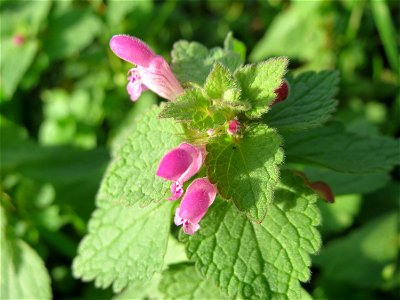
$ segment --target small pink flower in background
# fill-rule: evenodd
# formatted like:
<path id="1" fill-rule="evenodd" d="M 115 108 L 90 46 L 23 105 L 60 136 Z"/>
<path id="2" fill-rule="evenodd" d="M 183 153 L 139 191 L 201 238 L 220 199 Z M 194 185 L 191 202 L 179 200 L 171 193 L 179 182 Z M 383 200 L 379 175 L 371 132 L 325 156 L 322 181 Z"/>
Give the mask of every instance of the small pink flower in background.
<path id="1" fill-rule="evenodd" d="M 198 224 L 203 217 L 206 213 L 210 205 L 214 202 L 217 192 L 217 190 L 215 186 L 209 182 L 208 178 L 197 178 L 189 185 L 181 203 L 180 207 L 176 209 L 174 221 L 177 226 L 183 225 L 183 231 L 187 234 L 191 235 L 199 229 L 200 225 Z"/>
<path id="2" fill-rule="evenodd" d="M 14 34 L 12 41 L 15 46 L 19 46 L 25 43 L 25 36 L 24 36 L 20 34 L 16 34 L 15 36 Z"/>
<path id="3" fill-rule="evenodd" d="M 155 54 L 147 44 L 137 38 L 126 35 L 114 35 L 110 41 L 110 47 L 115 54 L 122 59 L 137 66 L 129 71 L 127 90 L 130 96 L 132 101 L 136 101 L 144 90 L 149 89 L 164 98 L 172 101 L 176 99 L 176 97 L 183 93 L 183 89 L 172 72 L 168 64 L 163 57 Z"/>
<path id="4" fill-rule="evenodd" d="M 204 161 L 205 155 L 205 151 L 204 147 L 197 147 L 187 143 L 182 143 L 182 144 L 168 152 L 161 160 L 157 170 L 156 175 L 165 179 L 172 181 L 171 190 L 172 197 L 167 200 L 176 200 L 180 198 L 183 193 L 183 184 L 199 171 Z"/>
<path id="5" fill-rule="evenodd" d="M 236 119 L 234 119 L 229 122 L 227 130 L 228 134 L 233 135 L 234 135 L 238 134 L 241 129 L 241 123 Z"/>

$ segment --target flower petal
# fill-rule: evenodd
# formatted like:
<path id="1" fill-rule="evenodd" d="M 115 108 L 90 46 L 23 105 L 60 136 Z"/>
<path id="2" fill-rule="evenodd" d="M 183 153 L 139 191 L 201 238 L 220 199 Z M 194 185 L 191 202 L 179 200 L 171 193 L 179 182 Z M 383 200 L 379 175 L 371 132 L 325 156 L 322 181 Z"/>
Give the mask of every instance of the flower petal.
<path id="1" fill-rule="evenodd" d="M 143 90 L 143 85 L 138 81 L 129 81 L 126 88 L 127 88 L 127 91 L 130 96 L 130 98 L 132 101 L 136 101 L 140 96 Z"/>
<path id="2" fill-rule="evenodd" d="M 189 235 L 193 235 L 196 231 L 200 229 L 200 225 L 197 223 L 185 222 L 183 225 L 183 229 L 184 233 L 188 234 Z"/>
<path id="3" fill-rule="evenodd" d="M 178 226 L 183 224 L 184 221 L 185 220 L 180 217 L 180 210 L 178 207 L 175 212 L 174 221 L 175 225 L 177 225 Z"/>
<path id="4" fill-rule="evenodd" d="M 168 180 L 177 181 L 187 170 L 193 162 L 193 157 L 186 150 L 178 148 L 174 148 L 163 157 L 160 162 L 156 175 L 163 178 Z"/>
<path id="5" fill-rule="evenodd" d="M 110 43 L 110 47 L 113 52 L 120 58 L 133 64 L 145 67 L 149 66 L 151 62 L 156 56 L 149 46 L 138 38 L 126 35 L 116 35 L 111 38 Z"/>
<path id="6" fill-rule="evenodd" d="M 190 154 L 192 158 L 192 162 L 186 171 L 182 174 L 180 178 L 179 177 L 180 182 L 184 183 L 185 182 L 198 172 L 202 165 L 204 161 L 205 157 L 205 147 L 196 147 L 190 144 L 186 143 L 182 143 L 179 147 L 181 149 L 185 151 Z"/>
<path id="7" fill-rule="evenodd" d="M 207 211 L 209 206 L 212 204 L 216 196 L 217 191 L 214 185 L 213 185 L 205 178 L 198 178 L 193 181 L 188 188 L 184 196 L 180 206 L 180 217 L 189 221 L 192 223 L 198 223 L 203 217 Z"/>
<path id="8" fill-rule="evenodd" d="M 160 56 L 155 56 L 150 63 L 147 69 L 142 71 L 141 74 L 143 82 L 150 89 L 162 97 L 169 100 L 174 101 L 179 95 L 183 93 L 183 89 L 180 84 L 175 77 L 165 59 Z"/>
<path id="9" fill-rule="evenodd" d="M 173 201 L 179 199 L 182 195 L 184 191 L 183 188 L 182 184 L 178 181 L 174 182 L 172 182 L 170 190 L 172 196 L 167 200 Z"/>

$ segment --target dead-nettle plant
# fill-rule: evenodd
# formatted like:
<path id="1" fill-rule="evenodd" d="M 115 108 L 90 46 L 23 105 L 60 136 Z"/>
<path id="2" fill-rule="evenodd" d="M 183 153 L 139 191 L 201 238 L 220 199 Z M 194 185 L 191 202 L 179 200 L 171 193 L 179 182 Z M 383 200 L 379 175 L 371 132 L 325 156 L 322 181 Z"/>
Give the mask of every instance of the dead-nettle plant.
<path id="1" fill-rule="evenodd" d="M 102 181 L 97 198 L 97 208 L 89 222 L 88 233 L 81 243 L 73 265 L 74 275 L 86 281 L 94 280 L 96 286 L 105 288 L 111 285 L 116 293 L 126 290 L 144 290 L 155 283 L 166 298 L 182 298 L 299 299 L 305 295 L 300 283 L 310 280 L 310 255 L 319 251 L 321 240 L 317 228 L 321 221 L 316 201 L 334 202 L 334 196 L 329 186 L 322 181 L 310 182 L 301 170 L 301 166 L 312 165 L 347 173 L 364 173 L 389 170 L 393 163 L 392 142 L 381 137 L 367 138 L 347 131 L 341 123 L 327 122 L 336 107 L 337 71 L 305 72 L 294 76 L 287 74 L 288 58 L 276 57 L 259 63 L 244 65 L 243 45 L 229 34 L 222 48 L 208 49 L 196 42 L 179 41 L 173 46 L 171 66 L 140 39 L 125 35 L 115 35 L 110 42 L 111 50 L 120 58 L 136 66 L 128 71 L 127 90 L 132 101 L 137 101 L 143 91 L 148 89 L 169 101 L 152 108 L 137 120 L 124 141 L 118 147 Z"/>

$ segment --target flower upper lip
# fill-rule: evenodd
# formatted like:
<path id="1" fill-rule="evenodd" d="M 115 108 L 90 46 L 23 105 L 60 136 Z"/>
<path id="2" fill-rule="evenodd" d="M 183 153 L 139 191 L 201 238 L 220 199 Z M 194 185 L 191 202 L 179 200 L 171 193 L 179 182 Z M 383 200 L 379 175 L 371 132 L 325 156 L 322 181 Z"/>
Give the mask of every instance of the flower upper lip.
<path id="1" fill-rule="evenodd" d="M 130 95 L 132 101 L 136 101 L 140 96 L 143 91 L 149 89 L 164 98 L 173 101 L 184 91 L 180 84 L 172 72 L 168 64 L 163 57 L 155 54 L 149 46 L 138 38 L 126 35 L 114 35 L 110 41 L 110 48 L 120 58 L 137 66 L 129 71 L 127 90 Z"/>

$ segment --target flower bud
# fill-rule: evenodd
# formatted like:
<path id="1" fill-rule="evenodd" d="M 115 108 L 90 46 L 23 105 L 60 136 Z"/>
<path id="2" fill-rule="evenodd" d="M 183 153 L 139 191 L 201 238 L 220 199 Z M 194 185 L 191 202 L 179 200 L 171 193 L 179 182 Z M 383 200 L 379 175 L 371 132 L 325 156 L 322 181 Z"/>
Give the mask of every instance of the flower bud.
<path id="1" fill-rule="evenodd" d="M 228 134 L 232 135 L 236 135 L 240 132 L 241 128 L 241 123 L 236 119 L 230 121 L 229 122 L 227 130 Z"/>
<path id="2" fill-rule="evenodd" d="M 276 97 L 274 101 L 270 106 L 271 106 L 279 102 L 281 102 L 285 100 L 288 96 L 289 92 L 289 86 L 288 82 L 284 79 L 281 84 L 275 91 Z"/>

